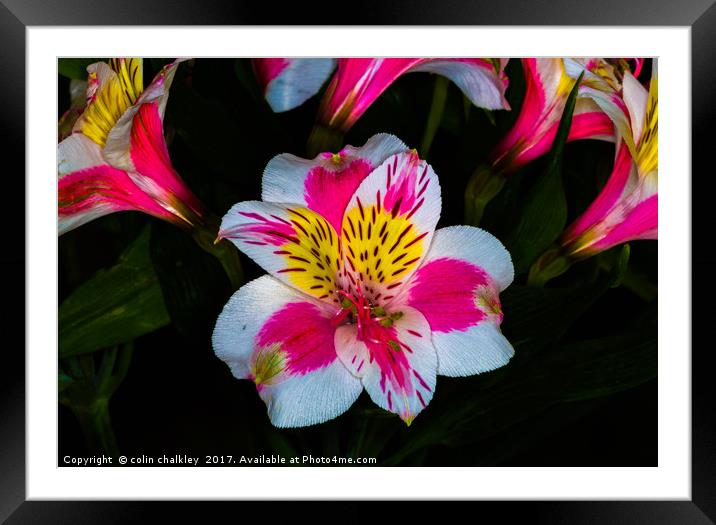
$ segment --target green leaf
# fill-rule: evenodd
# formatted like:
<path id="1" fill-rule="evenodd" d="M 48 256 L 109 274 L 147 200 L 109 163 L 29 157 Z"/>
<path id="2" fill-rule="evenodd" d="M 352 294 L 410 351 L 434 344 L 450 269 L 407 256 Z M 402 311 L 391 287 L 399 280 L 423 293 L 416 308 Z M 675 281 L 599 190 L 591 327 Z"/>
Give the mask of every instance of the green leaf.
<path id="1" fill-rule="evenodd" d="M 601 397 L 638 385 L 656 376 L 656 303 L 652 303 L 653 314 L 636 318 L 633 322 L 634 330 L 625 334 L 577 342 L 559 343 L 573 324 L 608 291 L 619 271 L 615 268 L 592 285 L 568 288 L 546 289 L 512 285 L 502 295 L 502 305 L 506 314 L 502 329 L 515 348 L 515 356 L 509 364 L 492 372 L 459 381 L 441 378 L 442 383 L 428 409 L 416 419 L 404 445 L 386 464 L 397 464 L 424 447 L 437 444 L 461 445 L 475 442 L 498 433 L 556 403 Z"/>
<path id="2" fill-rule="evenodd" d="M 206 326 L 214 322 L 219 311 L 230 295 L 231 289 L 228 279 L 217 259 L 200 248 L 189 235 L 169 224 L 155 221 L 151 229 L 150 252 L 151 261 L 158 278 L 167 311 L 175 328 L 184 335 L 194 332 L 200 333 L 202 338 L 206 338 Z"/>
<path id="3" fill-rule="evenodd" d="M 109 269 L 100 271 L 76 289 L 59 307 L 59 356 L 64 357 L 92 352 L 114 345 L 127 342 L 168 324 L 169 317 L 165 308 L 160 287 L 149 257 L 149 230 L 145 229 L 133 243 L 122 253 L 117 264 Z"/>
<path id="4" fill-rule="evenodd" d="M 641 333 L 595 339 L 565 345 L 551 351 L 538 360 L 534 360 L 510 370 L 510 379 L 490 388 L 463 393 L 461 397 L 441 398 L 437 394 L 430 407 L 434 416 L 421 422 L 419 417 L 414 424 L 415 431 L 402 448 L 386 461 L 384 465 L 394 465 L 427 446 L 438 444 L 452 446 L 470 444 L 497 434 L 557 403 L 600 398 L 637 386 L 655 377 L 657 373 L 657 343 L 655 326 L 649 337 Z"/>
<path id="5" fill-rule="evenodd" d="M 87 80 L 87 66 L 93 63 L 107 60 L 104 58 L 58 58 L 58 70 L 59 74 L 71 79 Z"/>
<path id="6" fill-rule="evenodd" d="M 419 151 L 422 159 L 426 159 L 434 138 L 442 119 L 448 92 L 448 82 L 447 78 L 440 76 L 436 76 L 433 96 L 427 121 L 423 135 Z"/>
<path id="7" fill-rule="evenodd" d="M 626 264 L 632 260 L 631 245 L 624 245 L 620 247 L 615 247 L 599 254 L 598 259 L 599 268 L 614 274 L 614 284 L 617 286 L 622 286 L 634 293 L 646 302 L 650 302 L 657 298 L 658 294 L 658 286 L 648 278 L 647 275 L 634 268 L 635 264 Z M 626 257 L 625 250 L 628 250 L 628 259 L 625 263 L 624 258 Z"/>
<path id="8" fill-rule="evenodd" d="M 62 372 L 59 372 L 58 377 L 58 390 L 60 393 L 68 387 L 74 382 L 73 378 Z"/>
<path id="9" fill-rule="evenodd" d="M 581 74 L 571 91 L 566 103 L 552 147 L 548 155 L 545 171 L 527 195 L 517 226 L 506 240 L 507 246 L 511 253 L 517 273 L 522 273 L 527 270 L 534 260 L 556 240 L 566 225 L 567 217 L 567 205 L 562 180 L 562 156 L 571 125 L 578 89 L 582 78 Z"/>
<path id="10" fill-rule="evenodd" d="M 516 345 L 521 343 L 523 352 L 532 353 L 540 350 L 549 344 L 559 340 L 575 321 L 607 291 L 611 278 L 607 276 L 593 285 L 564 288 L 541 288 L 512 284 L 501 296 L 502 308 L 505 314 L 502 330 L 508 339 Z"/>
<path id="11" fill-rule="evenodd" d="M 561 167 L 562 157 L 572 123 L 572 117 L 576 103 L 578 92 L 584 73 L 583 71 L 576 81 L 570 92 L 567 100 L 565 106 L 552 147 L 548 155 L 548 165 L 546 171 L 549 172 L 556 169 L 561 171 Z"/>
<path id="12" fill-rule="evenodd" d="M 625 243 L 622 247 L 615 265 L 610 272 L 610 279 L 609 286 L 612 288 L 616 288 L 620 286 L 628 268 L 628 266 L 630 255 L 630 245 Z"/>
<path id="13" fill-rule="evenodd" d="M 371 419 L 370 434 L 362 441 L 365 449 L 377 453 L 382 452 L 389 437 L 397 432 L 396 441 L 403 446 L 388 460 L 389 464 L 399 464 L 425 446 L 443 443 L 451 434 L 450 427 L 460 433 L 483 432 L 490 433 L 491 422 L 486 420 L 487 429 L 479 428 L 483 420 L 472 420 L 464 422 L 468 428 L 461 428 L 462 422 L 450 420 L 449 427 L 444 427 L 442 419 L 467 400 L 475 400 L 475 404 L 465 411 L 474 410 L 480 413 L 491 409 L 489 403 L 502 403 L 498 395 L 486 397 L 488 391 L 504 392 L 505 385 L 524 385 L 535 379 L 534 374 L 539 374 L 545 355 L 549 356 L 559 342 L 579 318 L 602 297 L 609 287 L 612 278 L 606 274 L 594 284 L 567 288 L 538 288 L 513 284 L 501 294 L 502 307 L 505 314 L 502 331 L 515 348 L 516 355 L 509 364 L 492 372 L 469 378 L 452 379 L 440 378 L 436 395 L 426 411 L 417 418 L 409 430 L 400 422 L 393 421 L 387 417 L 380 418 L 372 416 L 367 409 L 360 412 L 360 419 Z M 533 390 L 528 386 L 526 392 L 519 393 L 528 395 L 523 408 L 518 402 L 508 408 L 514 412 L 501 415 L 508 419 L 515 417 L 515 423 L 533 412 L 526 411 L 534 401 L 537 412 L 546 406 L 539 398 L 538 389 Z M 417 435 L 421 436 L 413 445 L 409 445 Z"/>
<path id="14" fill-rule="evenodd" d="M 267 104 L 262 93 L 251 64 L 251 59 L 243 58 L 237 58 L 234 63 L 234 70 L 241 85 L 251 98 L 255 104 Z"/>

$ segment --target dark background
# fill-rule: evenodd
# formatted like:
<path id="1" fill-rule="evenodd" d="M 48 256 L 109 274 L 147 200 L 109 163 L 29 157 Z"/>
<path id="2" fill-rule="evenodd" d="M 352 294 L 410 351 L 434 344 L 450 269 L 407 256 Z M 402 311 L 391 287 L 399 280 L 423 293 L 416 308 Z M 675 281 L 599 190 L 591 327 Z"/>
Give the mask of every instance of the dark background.
<path id="1" fill-rule="evenodd" d="M 515 346 L 516 356 L 504 369 L 466 379 L 439 378 L 434 400 L 410 427 L 375 408 L 365 393 L 346 414 L 326 424 L 304 429 L 278 430 L 269 425 L 264 406 L 250 381 L 237 381 L 211 350 L 210 337 L 215 319 L 232 291 L 218 263 L 175 227 L 131 211 L 102 218 L 59 238 L 60 302 L 99 269 L 113 265 L 124 248 L 149 224 L 151 229 L 150 250 L 172 323 L 136 340 L 130 371 L 110 403 L 112 418 L 121 454 L 134 456 L 167 454 L 218 455 L 294 454 L 376 456 L 381 464 L 420 465 L 608 466 L 657 465 L 656 308 L 657 243 L 646 241 L 631 243 L 630 285 L 607 289 L 602 284 L 619 248 L 579 264 L 541 291 L 526 287 L 524 274 L 502 295 L 505 318 L 503 331 Z M 260 199 L 261 172 L 271 157 L 283 151 L 305 156 L 306 140 L 312 128 L 320 96 L 293 111 L 275 115 L 264 102 L 247 60 L 200 59 L 180 67 L 169 97 L 165 125 L 173 163 L 190 187 L 214 213 L 220 216 L 236 201 Z M 464 104 L 459 90 L 450 84 L 445 114 L 427 159 L 438 173 L 444 197 L 440 226 L 462 223 L 464 191 L 468 178 L 516 116 L 524 88 L 518 60 L 507 66 L 511 84 L 507 94 L 514 111 L 489 113 Z M 419 146 L 430 106 L 435 77 L 425 74 L 405 75 L 383 94 L 348 134 L 345 142 L 358 146 L 377 132 L 392 132 L 413 148 Z M 566 145 L 563 178 L 570 220 L 586 208 L 608 176 L 615 146 L 591 140 Z M 504 190 L 489 206 L 481 226 L 503 240 L 508 236 L 545 162 L 540 159 L 510 178 Z M 87 454 L 82 433 L 71 411 L 59 407 L 59 456 Z M 59 77 L 60 114 L 68 107 L 68 79 Z M 145 60 L 145 83 L 167 61 Z M 242 255 L 246 281 L 264 272 Z"/>

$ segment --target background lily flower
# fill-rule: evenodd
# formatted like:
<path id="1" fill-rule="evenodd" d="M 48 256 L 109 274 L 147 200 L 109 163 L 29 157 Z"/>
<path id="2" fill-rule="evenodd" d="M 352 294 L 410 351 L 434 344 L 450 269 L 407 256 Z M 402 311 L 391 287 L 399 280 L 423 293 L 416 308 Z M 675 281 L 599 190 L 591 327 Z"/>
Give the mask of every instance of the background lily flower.
<path id="1" fill-rule="evenodd" d="M 526 85 L 526 91 L 520 112 L 513 127 L 495 147 L 490 157 L 494 172 L 510 173 L 545 154 L 551 147 L 569 94 L 576 80 L 583 71 L 585 72 L 579 91 L 568 140 L 588 139 L 615 140 L 613 119 L 623 114 L 619 91 L 621 86 L 614 67 L 604 59 L 523 58 L 522 62 Z"/>
<path id="2" fill-rule="evenodd" d="M 281 111 L 295 107 L 317 92 L 325 79 L 337 61 L 337 70 L 326 90 L 319 112 L 318 120 L 322 125 L 345 133 L 380 95 L 402 74 L 421 71 L 439 74 L 451 79 L 475 105 L 488 109 L 510 109 L 504 95 L 509 81 L 503 72 L 508 59 L 462 58 L 341 58 L 336 60 L 327 59 L 254 59 L 254 67 L 260 82 L 264 87 L 267 100 L 274 110 Z M 304 77 L 294 72 L 309 70 L 310 74 Z"/>
<path id="3" fill-rule="evenodd" d="M 564 233 L 562 243 L 570 256 L 580 258 L 589 256 L 630 240 L 658 238 L 658 79 L 656 62 L 654 62 L 652 77 L 648 92 L 629 71 L 624 75 L 623 94 L 625 109 L 624 115 L 630 126 L 623 129 L 624 141 L 620 144 L 612 172 L 606 185 L 592 204 Z"/>
<path id="4" fill-rule="evenodd" d="M 147 88 L 143 90 L 142 59 L 111 59 L 109 63 L 100 62 L 89 65 L 85 108 L 74 123 L 71 134 L 58 144 L 58 191 L 59 235 L 101 216 L 118 211 L 131 210 L 142 211 L 188 228 L 200 222 L 203 207 L 187 187 L 171 165 L 163 133 L 162 120 L 170 86 L 180 59 L 164 67 L 156 76 Z"/>
<path id="5" fill-rule="evenodd" d="M 326 91 L 319 112 L 319 122 L 331 128 L 346 132 L 377 98 L 402 74 L 422 71 L 443 75 L 455 83 L 474 105 L 488 109 L 510 109 L 504 96 L 508 83 L 504 68 L 508 59 L 460 58 L 372 58 L 346 58 L 338 60 L 337 71 Z"/>
<path id="6" fill-rule="evenodd" d="M 252 60 L 252 64 L 256 77 L 263 89 L 264 97 L 274 112 L 283 112 L 296 108 L 317 93 L 335 67 L 335 59 L 327 58 L 257 58 Z"/>
<path id="7" fill-rule="evenodd" d="M 436 375 L 466 376 L 502 367 L 515 352 L 499 330 L 502 316 L 498 294 L 513 281 L 511 257 L 497 239 L 481 229 L 463 226 L 434 230 L 440 214 L 440 187 L 434 171 L 411 150 L 391 154 L 358 183 L 345 182 L 354 189 L 346 202 L 327 200 L 326 187 L 338 186 L 354 172 L 347 170 L 326 186 L 309 184 L 309 177 L 295 175 L 299 160 L 281 156 L 265 174 L 264 197 L 279 198 L 278 188 L 267 181 L 297 178 L 285 195 L 298 195 L 304 200 L 287 204 L 261 201 L 237 203 L 224 217 L 219 236 L 228 239 L 270 273 L 245 285 L 231 298 L 218 318 L 213 337 L 214 350 L 238 378 L 253 380 L 275 426 L 282 427 L 304 426 L 327 421 L 345 412 L 365 389 L 376 404 L 398 415 L 409 424 L 430 402 L 436 385 Z M 377 136 L 361 148 L 347 148 L 346 156 L 368 158 L 372 153 L 402 146 L 395 137 Z M 321 161 L 320 157 L 303 163 L 304 169 Z M 334 227 L 338 210 L 341 218 L 339 228 Z M 332 162 L 332 154 L 323 157 Z"/>
<path id="8" fill-rule="evenodd" d="M 69 86 L 70 96 L 70 107 L 62 116 L 58 122 L 58 141 L 61 141 L 70 135 L 77 120 L 85 110 L 86 106 L 87 81 L 72 79 Z"/>

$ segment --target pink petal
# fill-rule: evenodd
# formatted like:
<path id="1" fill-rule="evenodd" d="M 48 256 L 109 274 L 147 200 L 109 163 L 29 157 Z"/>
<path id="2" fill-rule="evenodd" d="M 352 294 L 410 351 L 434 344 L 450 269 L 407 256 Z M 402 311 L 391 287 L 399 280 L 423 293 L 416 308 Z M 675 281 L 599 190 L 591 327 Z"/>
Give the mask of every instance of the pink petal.
<path id="1" fill-rule="evenodd" d="M 106 165 L 87 168 L 64 175 L 58 181 L 58 199 L 59 231 L 60 235 L 94 219 L 117 211 L 134 210 L 141 211 L 172 222 L 179 222 L 177 217 L 159 205 L 139 188 L 125 172 Z"/>
<path id="2" fill-rule="evenodd" d="M 107 165 L 102 156 L 100 146 L 81 133 L 74 133 L 64 140 L 58 146 L 58 195 L 59 235 L 101 216 L 117 211 L 134 210 L 142 211 L 179 224 L 187 224 L 144 193 L 127 173 Z"/>
<path id="3" fill-rule="evenodd" d="M 342 163 L 340 171 L 334 171 L 329 167 L 317 166 L 308 172 L 305 181 L 305 199 L 308 207 L 324 215 L 334 228 L 340 232 L 344 211 L 350 199 L 359 185 L 375 167 L 360 158 Z"/>
<path id="4" fill-rule="evenodd" d="M 109 133 L 103 154 L 109 164 L 130 173 L 136 171 L 131 159 L 130 148 L 131 137 L 136 115 L 142 105 L 147 104 L 154 104 L 158 113 L 160 120 L 163 119 L 165 109 L 169 94 L 169 89 L 172 83 L 179 64 L 187 59 L 178 59 L 163 68 L 141 94 L 135 104 L 131 106 L 123 113 Z"/>
<path id="5" fill-rule="evenodd" d="M 285 58 L 257 58 L 252 60 L 252 65 L 257 79 L 264 89 L 268 86 L 270 82 L 279 76 L 289 65 L 293 59 Z"/>
<path id="6" fill-rule="evenodd" d="M 201 203 L 192 193 L 172 166 L 163 133 L 163 127 L 157 103 L 147 103 L 140 106 L 133 120 L 130 143 L 130 157 L 135 170 L 129 174 L 141 188 L 150 196 L 165 207 L 191 224 L 195 224 L 203 212 Z"/>
<path id="7" fill-rule="evenodd" d="M 410 297 L 408 303 L 423 313 L 434 332 L 448 332 L 456 330 L 463 331 L 487 318 L 488 313 L 478 307 L 475 302 L 476 290 L 492 285 L 486 273 L 480 268 L 466 261 L 448 257 L 427 261 L 419 268 L 411 282 Z M 495 303 L 495 311 L 499 311 L 499 301 Z"/>
<path id="8" fill-rule="evenodd" d="M 592 112 L 588 113 L 574 114 L 571 127 L 567 139 L 568 141 L 598 138 L 604 140 L 613 140 L 614 134 L 614 125 L 609 117 L 604 112 Z M 556 136 L 556 127 L 554 134 Z M 553 135 L 552 141 L 555 139 Z"/>
<path id="9" fill-rule="evenodd" d="M 361 380 L 372 400 L 381 407 L 397 414 L 408 424 L 424 409 L 432 398 L 436 383 L 437 357 L 431 341 L 430 329 L 424 317 L 415 309 L 405 306 L 401 308 L 402 316 L 392 327 L 381 326 L 378 322 L 372 322 L 359 331 L 355 325 L 343 325 L 336 330 L 335 344 L 338 355 L 345 367 Z"/>
<path id="10" fill-rule="evenodd" d="M 644 64 L 645 60 L 644 58 L 633 58 L 630 60 L 634 60 L 635 64 L 634 65 L 634 70 L 633 75 L 638 78 L 640 74 Z"/>
<path id="11" fill-rule="evenodd" d="M 279 345 L 286 358 L 286 373 L 294 375 L 301 375 L 329 365 L 337 358 L 333 343 L 335 328 L 331 323 L 331 312 L 326 315 L 318 305 L 305 301 L 288 303 L 270 317 L 262 327 L 257 336 L 256 345 L 266 348 Z"/>
<path id="12" fill-rule="evenodd" d="M 538 144 L 545 134 L 559 119 L 560 109 L 566 100 L 558 91 L 563 72 L 560 59 L 547 59 L 523 58 L 522 63 L 526 85 L 524 98 L 520 112 L 514 125 L 493 150 L 491 157 L 493 164 L 509 164 L 512 170 L 527 163 L 532 158 L 538 157 L 541 153 L 535 152 L 529 156 L 525 154 L 534 144 Z M 538 150 L 545 149 L 541 146 Z"/>
<path id="13" fill-rule="evenodd" d="M 585 68 L 573 60 L 548 58 L 523 58 L 522 62 L 526 83 L 525 97 L 520 112 L 514 125 L 496 146 L 490 156 L 491 162 L 498 170 L 507 173 L 513 172 L 549 151 L 555 138 L 558 126 L 570 91 L 579 70 Z M 614 140 L 614 125 L 610 121 L 609 116 L 616 113 L 623 114 L 618 107 L 618 97 L 601 77 L 587 70 L 590 84 L 583 84 L 580 88 L 571 128 L 567 140 L 591 139 Z M 570 65 L 570 71 L 575 77 L 568 75 L 564 66 L 568 61 Z M 595 84 L 599 89 L 590 87 Z M 600 92 L 606 89 L 609 93 Z"/>
<path id="14" fill-rule="evenodd" d="M 595 227 L 604 219 L 623 196 L 628 183 L 632 179 L 636 177 L 635 166 L 628 148 L 625 143 L 622 143 L 617 154 L 612 172 L 605 186 L 587 210 L 566 229 L 563 235 L 563 244 L 569 244 L 585 233 L 589 229 Z"/>
<path id="15" fill-rule="evenodd" d="M 566 141 L 589 139 L 598 139 L 612 141 L 614 134 L 614 125 L 608 116 L 600 111 L 591 113 L 577 114 L 573 116 L 572 124 Z M 507 170 L 512 171 L 524 166 L 549 152 L 552 147 L 558 128 L 558 123 L 552 125 L 539 136 L 534 136 L 534 142 L 529 145 L 525 144 L 522 150 L 512 160 Z"/>
<path id="16" fill-rule="evenodd" d="M 649 240 L 653 240 L 657 239 L 658 233 L 658 195 L 653 195 L 639 204 L 631 210 L 625 218 L 610 230 L 608 234 L 593 245 L 594 250 L 601 251 L 628 241 L 642 239 Z"/>
<path id="17" fill-rule="evenodd" d="M 427 256 L 396 300 L 385 308 L 400 309 L 400 304 L 406 304 L 421 312 L 430 325 L 433 341 L 438 357 L 438 374 L 452 376 L 464 376 L 477 374 L 505 365 L 515 352 L 499 330 L 503 316 L 498 293 L 511 283 L 514 275 L 514 269 L 508 252 L 498 240 L 488 233 L 477 228 L 465 226 L 455 226 L 437 230 Z"/>
<path id="18" fill-rule="evenodd" d="M 443 75 L 449 78 L 476 104 L 489 109 L 501 109 L 509 107 L 503 95 L 507 85 L 507 80 L 502 71 L 496 71 L 496 65 L 487 60 L 476 58 L 467 59 L 449 58 L 344 58 L 338 60 L 338 69 L 326 91 L 319 114 L 319 121 L 325 125 L 346 132 L 377 98 L 402 74 L 414 71 L 426 71 Z M 501 69 L 503 62 L 499 62 L 497 69 Z"/>
<path id="19" fill-rule="evenodd" d="M 642 239 L 656 239 L 658 226 L 657 171 L 642 175 L 638 173 L 637 166 L 632 158 L 627 145 L 623 142 L 618 152 L 613 171 L 606 185 L 592 204 L 563 234 L 562 243 L 568 253 L 575 257 L 581 258 L 589 256 L 629 240 Z"/>
<path id="20" fill-rule="evenodd" d="M 421 59 L 393 59 L 343 58 L 338 60 L 337 71 L 327 89 L 323 99 L 319 113 L 319 120 L 326 125 L 346 132 L 384 90 L 400 76 L 413 66 L 419 63 Z"/>
<path id="21" fill-rule="evenodd" d="M 337 358 L 334 345 L 335 328 L 331 323 L 332 311 L 326 310 L 321 303 L 313 301 L 269 276 L 264 276 L 246 284 L 233 295 L 218 318 L 212 337 L 214 351 L 230 368 L 235 378 L 253 380 L 260 396 L 266 404 L 270 420 L 276 427 L 299 427 L 320 423 L 336 417 L 347 410 L 363 391 L 360 381 L 352 376 Z"/>
<path id="22" fill-rule="evenodd" d="M 371 137 L 363 147 L 347 146 L 337 153 L 321 153 L 311 160 L 300 158 L 290 154 L 280 154 L 273 158 L 268 164 L 264 172 L 262 183 L 262 200 L 268 202 L 303 204 L 326 218 L 336 231 L 340 232 L 343 214 L 350 198 L 366 176 L 383 162 L 388 156 L 407 150 L 406 146 L 396 137 L 386 134 L 378 134 Z"/>

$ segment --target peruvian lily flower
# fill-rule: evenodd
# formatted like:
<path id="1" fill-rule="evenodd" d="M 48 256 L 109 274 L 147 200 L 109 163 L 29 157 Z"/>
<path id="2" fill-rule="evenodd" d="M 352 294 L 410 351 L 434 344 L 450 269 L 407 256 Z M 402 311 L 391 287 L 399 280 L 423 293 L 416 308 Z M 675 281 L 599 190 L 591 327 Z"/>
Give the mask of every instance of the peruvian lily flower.
<path id="1" fill-rule="evenodd" d="M 624 140 L 620 143 L 612 172 L 606 185 L 592 204 L 565 232 L 562 238 L 562 244 L 569 256 L 579 258 L 586 257 L 631 240 L 657 238 L 658 222 L 658 81 L 656 61 L 654 61 L 652 77 L 648 92 L 630 72 L 625 73 L 623 81 L 624 118 L 616 121 L 617 126 L 621 127 L 623 122 L 627 121 L 629 126 L 621 129 Z"/>
<path id="2" fill-rule="evenodd" d="M 143 90 L 142 59 L 121 58 L 89 65 L 85 106 L 72 125 L 72 133 L 58 144 L 58 189 L 59 235 L 94 219 L 117 211 L 138 210 L 166 220 L 189 229 L 201 222 L 202 206 L 171 165 L 163 133 L 162 120 L 167 100 L 169 88 L 180 60 L 175 61 L 162 69 L 147 88 Z"/>
<path id="3" fill-rule="evenodd" d="M 337 58 L 337 70 L 328 86 L 320 107 L 318 119 L 321 125 L 346 133 L 373 102 L 401 75 L 412 72 L 428 72 L 442 75 L 452 80 L 475 105 L 488 109 L 510 109 L 504 95 L 509 82 L 503 71 L 508 59 L 461 58 Z M 254 66 L 258 78 L 265 90 L 265 96 L 274 110 L 283 111 L 295 107 L 317 92 L 334 67 L 334 59 L 254 59 Z"/>
<path id="4" fill-rule="evenodd" d="M 253 381 L 275 427 L 298 427 L 324 422 L 345 412 L 365 389 L 377 405 L 400 416 L 408 424 L 428 405 L 434 393 L 437 375 L 468 376 L 497 368 L 507 363 L 515 351 L 499 329 L 503 317 L 498 296 L 514 279 L 510 255 L 496 238 L 482 230 L 464 225 L 435 230 L 441 207 L 440 185 L 432 168 L 393 136 L 377 135 L 361 148 L 348 147 L 336 154 L 324 153 L 309 161 L 285 154 L 272 159 L 263 176 L 263 201 L 239 202 L 224 216 L 219 236 L 228 239 L 270 273 L 238 289 L 220 314 L 213 335 L 214 350 L 237 378 Z"/>
<path id="5" fill-rule="evenodd" d="M 616 141 L 613 120 L 623 114 L 623 104 L 619 95 L 620 87 L 619 72 L 612 64 L 601 58 L 582 59 L 564 58 L 523 58 L 522 62 L 526 83 L 525 97 L 517 120 L 511 129 L 495 147 L 490 157 L 493 173 L 508 173 L 513 172 L 549 151 L 556 135 L 557 129 L 570 92 L 580 74 L 585 73 L 580 87 L 569 134 L 567 140 L 592 139 Z"/>

